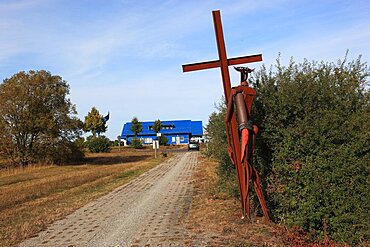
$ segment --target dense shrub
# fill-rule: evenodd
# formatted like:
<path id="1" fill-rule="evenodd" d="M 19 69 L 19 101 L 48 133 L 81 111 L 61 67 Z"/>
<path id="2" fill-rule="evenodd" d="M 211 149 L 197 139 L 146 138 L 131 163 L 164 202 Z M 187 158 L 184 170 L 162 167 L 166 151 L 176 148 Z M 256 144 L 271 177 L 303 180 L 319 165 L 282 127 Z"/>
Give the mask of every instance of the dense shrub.
<path id="1" fill-rule="evenodd" d="M 83 137 L 78 137 L 80 138 L 76 138 L 76 140 L 74 142 L 75 145 L 82 150 L 86 147 L 85 142 L 85 138 Z"/>
<path id="2" fill-rule="evenodd" d="M 158 138 L 159 140 L 159 144 L 162 145 L 168 145 L 168 138 L 164 135 L 163 134 Z"/>
<path id="3" fill-rule="evenodd" d="M 109 139 L 107 137 L 103 136 L 95 137 L 97 136 L 89 136 L 87 139 L 86 144 L 87 148 L 92 152 L 94 153 L 105 152 L 109 152 L 110 150 L 111 143 Z"/>
<path id="4" fill-rule="evenodd" d="M 143 148 L 143 145 L 141 140 L 137 138 L 133 138 L 131 141 L 131 146 L 136 149 L 140 149 Z"/>
<path id="5" fill-rule="evenodd" d="M 369 176 L 370 146 L 370 99 L 369 89 L 366 85 L 369 73 L 368 69 L 359 59 L 351 62 L 321 63 L 304 61 L 301 65 L 291 61 L 288 67 L 282 66 L 278 61 L 275 70 L 268 71 L 264 68 L 257 73 L 255 83 L 258 95 L 255 102 L 255 115 L 262 134 L 256 151 L 257 163 L 269 177 L 269 200 L 275 220 L 286 222 L 290 226 L 297 225 L 308 231 L 314 232 L 318 236 L 323 236 L 325 230 L 333 240 L 354 244 L 364 239 L 368 239 L 370 231 L 368 217 L 370 206 L 368 180 Z"/>

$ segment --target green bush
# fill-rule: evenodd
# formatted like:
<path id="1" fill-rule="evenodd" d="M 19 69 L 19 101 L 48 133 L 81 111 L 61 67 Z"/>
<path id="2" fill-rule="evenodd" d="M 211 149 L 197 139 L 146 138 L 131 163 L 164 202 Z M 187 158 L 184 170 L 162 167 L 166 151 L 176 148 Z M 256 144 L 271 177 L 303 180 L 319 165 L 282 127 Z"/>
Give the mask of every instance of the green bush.
<path id="1" fill-rule="evenodd" d="M 80 137 L 78 138 L 74 141 L 74 142 L 76 146 L 82 150 L 86 147 L 85 143 L 85 139 L 84 137 Z"/>
<path id="2" fill-rule="evenodd" d="M 141 140 L 137 138 L 133 138 L 131 141 L 131 146 L 136 149 L 140 149 L 143 148 L 143 145 Z"/>
<path id="3" fill-rule="evenodd" d="M 109 152 L 111 144 L 109 139 L 107 137 L 103 136 L 95 137 L 97 136 L 89 136 L 87 139 L 86 144 L 87 148 L 91 151 L 90 152 L 96 153 L 103 152 Z"/>
<path id="4" fill-rule="evenodd" d="M 37 147 L 39 151 L 35 156 L 40 162 L 52 164 L 56 164 L 60 165 L 62 164 L 81 161 L 84 157 L 83 148 L 79 146 L 74 142 L 63 140 L 54 140 L 48 145 L 43 144 L 43 148 Z"/>
<path id="5" fill-rule="evenodd" d="M 254 107 L 257 124 L 262 132 L 257 144 L 256 165 L 264 169 L 263 172 L 269 175 L 269 203 L 275 220 L 285 222 L 290 226 L 295 225 L 322 237 L 325 231 L 334 240 L 351 244 L 355 244 L 368 239 L 370 231 L 368 217 L 370 206 L 368 178 L 369 178 L 370 144 L 370 94 L 367 80 L 369 75 L 368 68 L 358 60 L 352 62 L 340 61 L 336 64 L 304 61 L 301 65 L 291 61 L 288 67 L 282 67 L 278 60 L 275 70 L 268 71 L 264 68 L 258 72 L 254 82 L 257 87 L 257 96 Z"/>
<path id="6" fill-rule="evenodd" d="M 168 138 L 164 135 L 163 134 L 158 138 L 159 140 L 159 144 L 162 145 L 168 145 Z"/>

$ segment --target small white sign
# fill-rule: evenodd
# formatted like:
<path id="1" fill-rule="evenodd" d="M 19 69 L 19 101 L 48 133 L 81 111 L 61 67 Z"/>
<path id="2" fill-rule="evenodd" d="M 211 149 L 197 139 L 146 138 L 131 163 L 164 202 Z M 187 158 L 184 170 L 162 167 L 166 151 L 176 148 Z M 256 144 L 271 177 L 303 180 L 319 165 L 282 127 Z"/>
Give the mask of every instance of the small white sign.
<path id="1" fill-rule="evenodd" d="M 161 135 L 161 133 L 157 133 L 157 137 L 160 137 Z"/>
<path id="2" fill-rule="evenodd" d="M 153 140 L 153 149 L 159 149 L 159 141 L 155 140 L 154 142 Z"/>

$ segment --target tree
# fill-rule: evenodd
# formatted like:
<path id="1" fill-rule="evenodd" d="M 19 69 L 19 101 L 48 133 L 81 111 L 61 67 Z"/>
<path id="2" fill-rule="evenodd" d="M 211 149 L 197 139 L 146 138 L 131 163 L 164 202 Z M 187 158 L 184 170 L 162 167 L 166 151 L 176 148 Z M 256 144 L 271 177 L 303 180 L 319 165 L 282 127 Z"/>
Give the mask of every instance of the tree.
<path id="1" fill-rule="evenodd" d="M 162 124 L 160 120 L 159 119 L 155 121 L 153 125 L 153 130 L 155 133 L 159 133 L 162 127 Z"/>
<path id="2" fill-rule="evenodd" d="M 130 129 L 134 134 L 136 138 L 139 132 L 140 133 L 142 131 L 143 127 L 141 121 L 140 123 L 137 117 L 134 117 L 131 122 L 132 125 L 131 125 Z"/>
<path id="3" fill-rule="evenodd" d="M 92 107 L 91 111 L 85 117 L 84 128 L 83 128 L 85 132 L 91 131 L 93 136 L 94 136 L 95 138 L 96 134 L 100 135 L 100 133 L 104 133 L 106 131 L 107 127 L 105 123 L 104 118 L 95 107 Z"/>
<path id="4" fill-rule="evenodd" d="M 155 121 L 153 125 L 153 130 L 155 133 L 159 133 L 162 127 L 162 124 L 160 120 L 159 119 Z M 167 145 L 168 142 L 168 138 L 166 136 L 162 134 L 162 135 L 156 138 L 159 142 L 160 145 Z"/>
<path id="5" fill-rule="evenodd" d="M 116 140 L 115 141 L 115 146 L 121 146 L 121 135 L 118 135 Z"/>
<path id="6" fill-rule="evenodd" d="M 73 152 L 77 150 L 73 142 L 81 133 L 82 122 L 75 116 L 76 112 L 75 107 L 67 97 L 69 93 L 69 86 L 60 76 L 52 75 L 46 71 L 42 70 L 38 71 L 20 72 L 5 80 L 0 86 L 0 155 L 7 159 L 11 160 L 13 164 L 27 165 L 30 162 L 48 161 L 49 162 L 61 162 L 71 157 Z"/>

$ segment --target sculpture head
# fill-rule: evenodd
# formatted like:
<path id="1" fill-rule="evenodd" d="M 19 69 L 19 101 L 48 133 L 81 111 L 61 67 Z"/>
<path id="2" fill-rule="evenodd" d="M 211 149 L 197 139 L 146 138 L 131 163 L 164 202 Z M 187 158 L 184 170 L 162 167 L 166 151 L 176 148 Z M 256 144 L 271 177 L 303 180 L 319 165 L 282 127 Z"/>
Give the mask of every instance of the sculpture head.
<path id="1" fill-rule="evenodd" d="M 241 73 L 241 85 L 248 86 L 248 81 L 247 81 L 249 73 L 253 72 L 254 70 L 255 69 L 251 69 L 247 67 L 235 67 L 234 65 L 234 69 L 239 72 Z"/>

